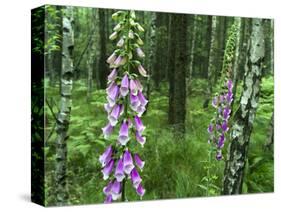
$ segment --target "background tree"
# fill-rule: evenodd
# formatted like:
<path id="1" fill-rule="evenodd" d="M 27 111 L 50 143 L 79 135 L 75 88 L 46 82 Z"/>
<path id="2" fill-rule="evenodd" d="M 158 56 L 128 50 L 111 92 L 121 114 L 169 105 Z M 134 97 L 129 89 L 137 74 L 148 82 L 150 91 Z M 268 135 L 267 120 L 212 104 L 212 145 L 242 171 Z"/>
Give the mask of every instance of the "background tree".
<path id="1" fill-rule="evenodd" d="M 167 68 L 166 67 L 166 63 L 167 53 L 166 55 L 167 47 L 167 39 L 166 35 L 167 35 L 166 21 L 168 16 L 164 13 L 156 13 L 156 17 L 155 24 L 156 28 L 155 33 L 155 60 L 153 60 L 153 66 L 152 77 L 154 81 L 155 89 L 159 90 L 159 85 L 161 81 L 165 76 Z"/>
<path id="2" fill-rule="evenodd" d="M 233 72 L 232 70 L 233 75 L 232 79 L 234 87 L 233 92 L 234 97 L 236 93 L 237 84 L 237 80 L 240 66 L 239 67 L 240 61 L 240 52 L 241 34 L 242 36 L 241 29 L 241 19 L 240 17 L 236 17 L 235 19 L 235 23 L 237 30 L 236 36 L 235 51 L 233 67 Z"/>
<path id="3" fill-rule="evenodd" d="M 183 15 L 173 14 L 171 16 L 170 29 L 171 27 L 170 36 L 170 42 L 169 46 L 170 56 L 169 54 L 170 59 L 169 71 L 169 87 L 170 85 L 169 91 L 170 95 L 169 106 L 169 120 L 170 124 L 176 125 L 179 132 L 184 133 L 185 131 L 185 121 L 186 89 L 186 78 L 185 78 L 187 66 L 187 54 L 186 50 L 187 46 L 187 16 Z"/>
<path id="4" fill-rule="evenodd" d="M 204 107 L 207 107 L 213 92 L 213 89 L 215 71 L 216 67 L 215 66 L 215 51 L 216 47 L 217 23 L 217 18 L 216 16 L 212 16 L 211 19 L 212 19 L 211 24 L 211 35 L 210 44 L 210 48 L 208 56 L 208 67 L 207 72 L 208 86 L 206 94 L 207 94 L 206 99 L 204 103 Z"/>
<path id="5" fill-rule="evenodd" d="M 96 11 L 92 10 L 90 10 L 89 15 L 89 27 L 91 30 L 90 32 L 92 37 L 89 43 L 89 45 L 87 55 L 87 67 L 88 71 L 87 82 L 87 100 L 90 101 L 92 96 L 93 84 L 93 80 L 94 64 L 94 60 L 96 57 L 96 49 L 93 44 L 97 37 L 97 23 L 95 24 L 91 24 L 96 21 L 97 15 Z"/>
<path id="6" fill-rule="evenodd" d="M 263 24 L 261 19 L 253 19 L 252 26 L 252 30 L 248 55 L 247 68 L 244 79 L 244 88 L 241 95 L 240 104 L 234 118 L 232 130 L 232 140 L 229 146 L 228 157 L 226 162 L 222 194 L 238 194 L 242 192 L 243 179 L 249 144 L 251 134 L 258 104 L 261 80 L 262 74 L 264 54 L 264 43 Z"/>
<path id="7" fill-rule="evenodd" d="M 60 89 L 61 97 L 60 110 L 57 116 L 57 122 L 56 131 L 57 133 L 56 148 L 56 194 L 57 204 L 60 205 L 67 204 L 68 195 L 67 182 L 67 141 L 69 137 L 67 133 L 69 128 L 71 107 L 72 82 L 73 72 L 73 61 L 72 56 L 74 44 L 74 39 L 72 23 L 73 21 L 73 7 L 65 7 L 63 11 L 63 19 L 62 27 L 63 25 L 62 46 L 62 54 L 61 77 L 61 91 Z"/>
<path id="8" fill-rule="evenodd" d="M 192 37 L 190 49 L 190 53 L 188 69 L 187 82 L 188 89 L 188 93 L 191 92 L 192 86 L 192 78 L 194 66 L 194 60 L 195 48 L 196 34 L 198 29 L 197 28 L 197 15 L 194 15 L 193 18 L 192 29 L 191 31 Z"/>
<path id="9" fill-rule="evenodd" d="M 149 22 L 150 28 L 149 33 L 146 32 L 146 40 L 149 40 L 149 47 L 147 51 L 145 52 L 149 52 L 149 54 L 147 58 L 148 76 L 146 82 L 146 98 L 149 100 L 150 94 L 151 88 L 150 90 L 151 78 L 151 73 L 154 73 L 153 68 L 155 57 L 154 51 L 155 49 L 156 28 L 156 15 L 155 13 L 151 13 L 150 20 L 150 24 Z M 148 101 L 147 109 L 149 105 L 149 102 Z"/>
<path id="10" fill-rule="evenodd" d="M 98 80 L 98 84 L 101 89 L 105 89 L 106 87 L 106 79 L 108 72 L 106 64 L 106 37 L 107 39 L 105 32 L 106 32 L 105 27 L 105 12 L 103 9 L 99 9 L 98 11 L 99 15 L 99 39 L 100 46 L 99 65 L 99 70 L 97 71 L 98 75 L 97 74 Z"/>

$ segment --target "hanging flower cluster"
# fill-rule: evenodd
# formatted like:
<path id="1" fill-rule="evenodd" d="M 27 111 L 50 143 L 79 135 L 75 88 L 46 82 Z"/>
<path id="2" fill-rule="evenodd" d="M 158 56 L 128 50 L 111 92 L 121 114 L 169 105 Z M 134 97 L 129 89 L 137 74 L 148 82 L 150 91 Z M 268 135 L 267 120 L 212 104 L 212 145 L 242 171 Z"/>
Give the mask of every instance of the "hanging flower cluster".
<path id="1" fill-rule="evenodd" d="M 209 140 L 208 142 L 215 145 L 217 149 L 216 159 L 221 161 L 222 157 L 222 149 L 226 140 L 226 134 L 229 130 L 229 120 L 231 112 L 231 104 L 233 100 L 233 92 L 232 94 L 233 85 L 232 80 L 228 79 L 225 84 L 224 86 L 225 88 L 223 92 L 222 91 L 220 95 L 216 95 L 213 99 L 212 101 L 212 105 L 216 110 L 215 117 L 211 122 L 209 125 L 207 130 L 209 134 Z"/>
<path id="2" fill-rule="evenodd" d="M 138 145 L 143 147 L 147 139 L 142 135 L 145 128 L 141 119 L 142 114 L 145 112 L 148 101 L 143 94 L 143 88 L 138 78 L 139 75 L 147 77 L 146 71 L 138 60 L 133 58 L 142 58 L 145 56 L 140 46 L 144 44 L 138 33 L 144 31 L 143 27 L 136 21 L 135 12 L 131 11 L 127 12 L 123 11 L 118 11 L 112 15 L 113 20 L 119 21 L 114 28 L 114 32 L 109 36 L 110 40 L 114 40 L 119 39 L 117 43 L 117 48 L 107 60 L 107 62 L 110 66 L 111 72 L 108 77 L 108 86 L 106 90 L 108 103 L 104 107 L 108 115 L 108 124 L 102 130 L 105 139 L 109 139 L 116 129 L 119 133 L 116 141 L 107 147 L 104 153 L 100 156 L 99 160 L 102 166 L 103 179 L 108 181 L 108 185 L 102 190 L 106 196 L 105 203 L 109 203 L 122 197 L 123 202 L 125 199 L 125 186 L 126 180 L 130 180 L 132 185 L 135 189 L 137 194 L 141 197 L 144 195 L 145 191 L 142 184 L 142 179 L 139 173 L 144 167 L 145 162 L 141 158 L 138 153 L 134 152 Z"/>

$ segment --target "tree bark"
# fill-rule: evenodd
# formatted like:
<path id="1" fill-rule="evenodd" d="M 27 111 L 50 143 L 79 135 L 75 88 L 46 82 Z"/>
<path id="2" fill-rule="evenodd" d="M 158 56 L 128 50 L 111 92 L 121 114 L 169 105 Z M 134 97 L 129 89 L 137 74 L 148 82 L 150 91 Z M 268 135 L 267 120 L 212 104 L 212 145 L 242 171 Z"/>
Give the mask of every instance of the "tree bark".
<path id="1" fill-rule="evenodd" d="M 235 51 L 234 59 L 233 70 L 232 69 L 233 75 L 232 79 L 233 83 L 233 96 L 235 97 L 237 85 L 237 79 L 239 71 L 240 57 L 240 50 L 241 34 L 242 36 L 241 29 L 241 19 L 240 17 L 236 17 L 235 20 L 235 24 L 237 28 L 236 38 Z"/>
<path id="2" fill-rule="evenodd" d="M 207 107 L 208 107 L 209 102 L 212 95 L 213 90 L 214 78 L 215 68 L 216 70 L 215 63 L 215 58 L 216 40 L 217 22 L 217 18 L 216 16 L 212 16 L 211 33 L 210 47 L 209 51 L 208 68 L 207 74 L 208 74 L 207 78 L 208 80 L 207 94 L 206 99 L 204 103 L 204 108 Z"/>
<path id="3" fill-rule="evenodd" d="M 168 47 L 168 56 L 169 54 L 168 62 L 168 66 L 169 86 L 169 102 L 168 121 L 171 125 L 172 124 L 175 122 L 174 111 L 175 110 L 174 105 L 174 90 L 175 82 L 174 84 L 175 76 L 174 78 L 175 66 L 175 59 L 176 47 L 175 49 L 176 40 L 174 34 L 176 27 L 175 22 L 174 15 L 171 14 L 169 17 L 169 37 L 168 42 L 169 40 Z"/>
<path id="4" fill-rule="evenodd" d="M 87 68 L 88 73 L 87 76 L 87 101 L 90 102 L 92 98 L 91 99 L 93 88 L 93 55 L 91 53 L 92 49 L 89 49 L 88 51 Z"/>
<path id="5" fill-rule="evenodd" d="M 156 27 L 156 14 L 153 12 L 152 11 L 151 18 L 150 29 L 149 42 L 150 40 L 149 49 L 150 49 L 148 59 L 148 69 L 147 71 L 149 76 L 146 81 L 146 97 L 149 101 L 150 95 L 150 84 L 151 78 L 150 73 L 153 73 L 153 66 L 155 58 L 154 50 L 155 48 L 155 41 L 156 31 L 155 33 Z M 148 102 L 147 106 L 146 111 L 148 110 L 149 102 Z"/>
<path id="6" fill-rule="evenodd" d="M 240 100 L 240 104 L 234 118 L 231 135 L 232 139 L 231 143 L 229 144 L 228 155 L 226 162 L 224 176 L 223 187 L 222 194 L 240 194 L 242 191 L 243 179 L 248 151 L 249 143 L 259 99 L 260 88 L 263 65 L 263 61 L 265 53 L 263 28 L 262 23 L 262 19 L 253 19 L 251 36 L 248 54 L 246 72 L 244 78 L 244 88 Z"/>
<path id="7" fill-rule="evenodd" d="M 89 22 L 92 23 L 89 27 L 92 34 L 91 37 L 92 35 L 91 41 L 89 45 L 87 59 L 87 72 L 88 70 L 87 79 L 87 100 L 88 102 L 91 101 L 91 97 L 93 88 L 93 82 L 94 60 L 93 60 L 95 52 L 93 45 L 94 39 L 96 33 L 95 32 L 96 25 L 94 24 L 95 18 L 95 13 L 92 9 L 90 15 L 91 18 L 89 19 L 93 21 Z"/>
<path id="8" fill-rule="evenodd" d="M 73 20 L 73 7 L 65 7 L 62 22 L 63 29 L 62 42 L 62 57 L 61 76 L 61 80 L 60 82 L 61 86 L 60 93 L 61 95 L 60 110 L 57 116 L 57 121 L 56 130 L 57 134 L 56 145 L 56 168 L 55 173 L 56 191 L 56 195 L 57 205 L 63 205 L 67 204 L 68 198 L 67 179 L 67 148 L 68 130 L 70 121 L 71 103 L 72 86 L 73 70 L 73 61 L 72 57 L 74 44 L 74 36 L 72 24 Z"/>
<path id="9" fill-rule="evenodd" d="M 190 59 L 188 67 L 188 71 L 189 71 L 187 83 L 188 89 L 187 88 L 188 93 L 191 93 L 192 87 L 192 78 L 194 66 L 194 56 L 195 44 L 197 29 L 197 15 L 194 15 L 193 22 L 192 34 L 192 38 L 190 52 Z"/>
<path id="10" fill-rule="evenodd" d="M 273 73 L 274 75 L 274 21 L 272 18 L 270 21 L 270 33 L 271 31 L 270 36 L 270 60 L 269 65 L 270 73 Z"/>
<path id="11" fill-rule="evenodd" d="M 243 33 L 241 43 L 242 48 L 240 49 L 247 49 L 249 44 L 249 41 L 248 43 L 251 33 L 251 19 L 247 18 L 246 18 L 242 21 L 244 21 Z M 239 65 L 240 70 L 244 70 L 245 69 L 246 61 L 247 55 L 247 51 L 241 51 L 240 53 L 241 57 L 240 62 L 240 67 Z M 243 79 L 243 75 L 244 71 L 241 71 L 237 73 L 237 80 L 241 80 Z"/>
<path id="12" fill-rule="evenodd" d="M 185 119 L 186 107 L 185 109 L 186 101 L 186 81 L 185 74 L 186 76 L 187 52 L 187 15 L 171 14 L 170 38 L 169 51 L 170 55 L 169 62 L 170 63 L 169 68 L 169 86 L 170 84 L 169 91 L 170 96 L 169 103 L 169 120 L 170 124 L 175 125 L 177 132 L 184 133 L 185 131 Z"/>
<path id="13" fill-rule="evenodd" d="M 99 67 L 97 71 L 98 72 L 97 75 L 99 83 L 100 89 L 105 89 L 106 87 L 107 81 L 106 77 L 107 77 L 108 72 L 106 64 L 106 44 L 105 27 L 106 29 L 105 20 L 105 10 L 103 9 L 98 9 L 99 13 L 99 29 L 100 41 L 99 39 L 100 47 L 100 48 Z"/>
<path id="14" fill-rule="evenodd" d="M 222 17 L 218 17 L 218 45 L 217 60 L 216 58 L 218 70 L 222 70 L 223 62 L 224 51 L 225 47 L 226 29 L 225 30 L 226 17 L 220 16 Z M 219 78 L 219 74 L 216 74 L 215 77 L 215 81 L 216 83 Z"/>
<path id="15" fill-rule="evenodd" d="M 163 60 L 163 45 L 162 47 L 163 41 L 163 24 L 162 22 L 164 14 L 159 12 L 156 13 L 156 18 L 155 22 L 156 28 L 155 35 L 156 33 L 155 40 L 156 44 L 155 45 L 155 59 L 153 62 L 153 69 L 152 76 L 154 83 L 156 91 L 157 90 L 159 89 L 160 82 L 162 79 L 162 74 L 164 73 L 163 66 L 164 61 Z"/>

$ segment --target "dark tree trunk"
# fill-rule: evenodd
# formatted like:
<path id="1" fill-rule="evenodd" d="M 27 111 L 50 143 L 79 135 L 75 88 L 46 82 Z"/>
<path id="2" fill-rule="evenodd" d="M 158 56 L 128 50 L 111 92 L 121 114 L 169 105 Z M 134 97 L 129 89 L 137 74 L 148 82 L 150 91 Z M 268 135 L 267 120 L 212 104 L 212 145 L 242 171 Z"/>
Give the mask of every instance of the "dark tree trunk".
<path id="1" fill-rule="evenodd" d="M 169 57 L 168 60 L 169 88 L 169 107 L 168 120 L 170 124 L 171 124 L 175 123 L 174 110 L 175 112 L 174 96 L 175 84 L 175 73 L 174 75 L 175 69 L 175 57 L 176 49 L 175 47 L 176 43 L 176 39 L 174 35 L 176 28 L 175 18 L 174 16 L 176 15 L 170 15 L 169 19 L 169 34 L 168 53 Z"/>
<path id="2" fill-rule="evenodd" d="M 66 7 L 64 10 L 62 26 L 63 26 L 62 45 L 62 54 L 61 77 L 61 82 L 60 80 L 61 87 L 60 91 L 61 97 L 60 110 L 57 116 L 57 121 L 56 130 L 57 134 L 56 145 L 56 168 L 55 172 L 56 192 L 56 197 L 57 205 L 63 205 L 67 204 L 68 198 L 67 179 L 67 148 L 68 130 L 70 121 L 71 103 L 72 86 L 73 70 L 73 61 L 72 57 L 74 44 L 74 40 L 72 24 L 73 18 L 73 7 Z"/>
<path id="3" fill-rule="evenodd" d="M 213 25 L 213 21 L 212 16 L 207 16 L 206 19 L 206 27 L 205 42 L 205 48 L 203 49 L 206 49 L 206 58 L 205 56 L 203 65 L 204 63 L 203 70 L 205 74 L 206 72 L 206 78 L 208 78 L 208 73 L 209 72 L 205 71 L 209 69 L 209 62 L 211 50 L 212 36 L 213 28 L 212 30 Z M 214 33 L 216 30 L 215 28 Z"/>
<path id="4" fill-rule="evenodd" d="M 235 22 L 237 29 L 236 39 L 235 50 L 234 60 L 232 72 L 233 72 L 233 76 L 232 79 L 234 87 L 233 88 L 233 96 L 235 97 L 237 85 L 238 75 L 239 74 L 240 54 L 241 50 L 240 52 L 241 35 L 241 19 L 240 17 L 236 17 L 235 20 Z"/>
<path id="5" fill-rule="evenodd" d="M 163 41 L 165 32 L 164 31 L 165 29 L 163 25 L 163 19 L 165 15 L 166 14 L 161 13 L 157 12 L 159 13 L 156 13 L 156 17 L 155 24 L 156 28 L 155 33 L 156 33 L 155 40 L 155 59 L 153 62 L 153 68 L 152 77 L 154 82 L 155 88 L 157 91 L 159 89 L 159 85 L 165 73 L 165 67 L 164 62 L 165 64 L 164 57 L 165 56 L 163 53 L 164 50 L 163 45 Z"/>
<path id="6" fill-rule="evenodd" d="M 273 19 L 268 19 L 270 20 L 266 20 L 266 23 L 264 28 L 266 36 L 265 39 L 265 53 L 266 51 L 265 58 L 265 63 L 266 67 L 264 75 L 267 75 L 273 73 L 273 60 L 274 44 L 274 40 Z"/>
<path id="7" fill-rule="evenodd" d="M 95 14 L 94 10 L 90 10 L 90 16 L 89 20 L 91 20 L 89 26 L 89 31 L 93 34 L 89 36 L 91 36 L 91 40 L 88 48 L 87 61 L 87 100 L 88 102 L 91 101 L 92 92 L 93 88 L 93 80 L 94 62 L 95 50 L 93 46 L 95 36 L 96 32 L 95 27 L 96 29 L 95 20 Z"/>
<path id="8" fill-rule="evenodd" d="M 169 61 L 170 59 L 169 71 L 170 75 L 169 80 L 170 89 L 169 92 L 170 96 L 169 103 L 169 123 L 175 125 L 178 132 L 183 133 L 185 132 L 185 116 L 186 94 L 186 79 L 185 79 L 187 64 L 187 15 L 172 14 L 171 17 L 171 23 L 170 30 L 171 28 L 170 35 L 170 41 L 169 48 L 170 56 Z"/>
<path id="9" fill-rule="evenodd" d="M 51 74 L 50 79 L 51 85 L 55 85 L 61 73 L 61 69 L 62 57 L 61 58 L 62 52 L 62 44 L 61 39 L 56 39 L 56 43 L 55 43 L 59 48 L 59 49 L 52 52 L 52 55 L 50 63 Z M 57 15 L 58 17 L 56 20 L 57 29 L 57 33 L 60 35 L 62 35 L 62 28 L 63 30 L 62 23 L 62 17 L 61 6 L 56 6 L 56 10 L 58 11 Z"/>
<path id="10" fill-rule="evenodd" d="M 189 72 L 187 77 L 188 77 L 187 83 L 188 89 L 187 88 L 188 93 L 191 93 L 192 89 L 192 78 L 194 67 L 194 58 L 195 44 L 197 29 L 197 15 L 194 15 L 193 18 L 192 35 L 191 45 L 190 50 L 190 55 L 189 59 L 188 72 Z"/>
<path id="11" fill-rule="evenodd" d="M 248 48 L 248 43 L 250 36 L 251 30 L 250 24 L 251 26 L 251 19 L 247 18 L 245 20 L 244 18 L 244 23 L 242 39 L 241 43 L 242 49 L 241 47 L 242 51 L 240 53 L 241 57 L 239 69 L 242 70 L 237 73 L 237 80 L 239 80 L 243 79 L 243 74 L 245 69 L 247 55 L 247 51 L 244 50 Z"/>
<path id="12" fill-rule="evenodd" d="M 228 152 L 228 156 L 226 161 L 222 194 L 240 194 L 242 191 L 243 179 L 247 156 L 250 138 L 258 104 L 260 88 L 264 56 L 264 36 L 263 32 L 262 19 L 253 19 L 251 35 L 247 61 L 247 67 L 244 79 L 244 88 L 240 100 L 240 105 L 234 117 L 231 136 L 232 140 L 229 146 Z"/>
<path id="13" fill-rule="evenodd" d="M 99 29 L 100 41 L 99 39 L 100 47 L 100 55 L 99 60 L 98 77 L 97 75 L 99 81 L 100 89 L 105 89 L 106 87 L 107 80 L 106 80 L 108 72 L 106 64 L 106 41 L 107 37 L 105 35 L 105 27 L 106 29 L 105 20 L 105 10 L 103 9 L 99 9 Z"/>
<path id="14" fill-rule="evenodd" d="M 147 71 L 149 76 L 146 81 L 146 97 L 149 101 L 150 97 L 151 87 L 151 74 L 149 73 L 153 73 L 153 63 L 155 59 L 154 48 L 155 50 L 155 40 L 156 34 L 155 36 L 156 24 L 155 26 L 156 19 L 156 15 L 153 11 L 152 13 L 151 16 L 150 28 L 149 41 L 149 50 L 150 48 L 148 59 L 148 69 Z M 149 102 L 148 102 L 146 111 L 147 111 L 149 106 Z"/>
<path id="15" fill-rule="evenodd" d="M 218 18 L 218 45 L 217 60 L 216 58 L 218 70 L 222 70 L 223 60 L 225 45 L 226 30 L 225 27 L 226 17 L 221 17 L 223 16 L 219 17 Z M 217 74 L 216 73 L 214 81 L 215 81 L 216 83 L 220 76 L 221 75 Z"/>
<path id="16" fill-rule="evenodd" d="M 208 57 L 207 77 L 208 81 L 208 85 L 206 95 L 206 99 L 203 106 L 204 108 L 208 107 L 209 102 L 211 98 L 213 90 L 214 78 L 216 65 L 215 67 L 215 57 L 216 41 L 217 21 L 217 17 L 215 16 L 210 16 L 211 18 L 211 30 L 209 34 L 210 34 L 210 45 Z"/>

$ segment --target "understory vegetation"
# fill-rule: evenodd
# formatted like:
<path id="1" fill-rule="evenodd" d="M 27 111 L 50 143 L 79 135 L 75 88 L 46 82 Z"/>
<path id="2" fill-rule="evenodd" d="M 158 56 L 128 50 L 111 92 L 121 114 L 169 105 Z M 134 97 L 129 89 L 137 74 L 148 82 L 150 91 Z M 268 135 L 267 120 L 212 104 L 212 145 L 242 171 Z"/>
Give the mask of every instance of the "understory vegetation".
<path id="1" fill-rule="evenodd" d="M 206 127 L 212 115 L 212 107 L 203 109 L 204 89 L 208 81 L 194 78 L 186 107 L 186 132 L 184 136 L 174 133 L 175 126 L 169 125 L 167 120 L 168 102 L 168 84 L 161 83 L 159 91 L 152 91 L 147 112 L 143 117 L 147 127 L 145 134 L 147 138 L 146 148 L 140 150 L 147 161 L 146 167 L 142 173 L 143 181 L 147 191 L 144 200 L 205 196 L 204 189 L 200 188 L 202 178 L 206 175 L 203 163 L 207 157 L 209 146 L 207 142 L 208 136 Z M 101 128 L 106 124 L 106 118 L 104 110 L 105 90 L 98 90 L 94 88 L 92 101 L 87 100 L 87 87 L 84 80 L 76 80 L 73 86 L 73 105 L 71 113 L 71 121 L 67 143 L 67 155 L 69 200 L 73 204 L 102 203 L 104 198 L 101 191 L 105 184 L 102 180 L 101 168 L 98 161 L 99 156 L 103 151 L 106 144 L 103 138 Z M 243 189 L 243 193 L 273 192 L 273 150 L 266 148 L 266 144 L 273 108 L 273 77 L 266 77 L 262 82 L 260 102 L 257 112 L 250 144 Z M 55 161 L 55 140 L 56 134 L 54 130 L 55 122 L 50 108 L 46 103 L 45 107 L 46 113 L 46 134 L 48 138 L 45 149 L 46 160 L 46 205 L 55 205 L 54 177 Z M 49 81 L 45 80 L 47 100 L 55 111 L 57 106 L 51 103 L 59 101 L 59 84 L 52 87 L 48 86 Z M 216 165 L 211 172 L 218 177 L 215 182 L 216 187 L 221 187 L 224 168 L 224 161 L 214 161 Z M 139 199 L 131 187 L 127 187 L 126 194 L 131 201 Z M 238 85 L 237 92 L 238 98 L 242 89 L 242 85 Z M 226 143 L 228 146 L 229 139 Z"/>

